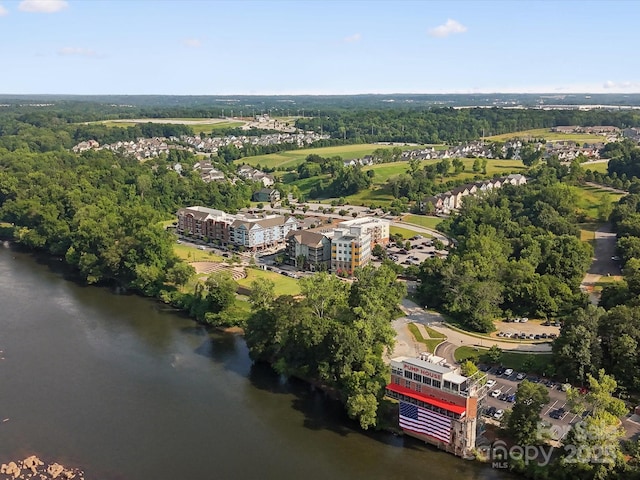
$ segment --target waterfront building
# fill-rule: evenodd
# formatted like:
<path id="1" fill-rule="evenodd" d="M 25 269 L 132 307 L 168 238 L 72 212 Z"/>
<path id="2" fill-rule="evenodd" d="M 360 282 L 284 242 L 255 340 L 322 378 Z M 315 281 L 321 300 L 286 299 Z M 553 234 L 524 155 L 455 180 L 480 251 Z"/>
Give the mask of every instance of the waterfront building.
<path id="1" fill-rule="evenodd" d="M 478 421 L 482 402 L 487 397 L 486 374 L 479 372 L 469 377 L 462 375 L 459 369 L 446 364 L 445 359 L 426 353 L 417 358 L 399 357 L 391 359 L 391 382 L 386 388 L 386 396 L 399 401 L 399 425 L 405 434 L 419 439 L 461 457 L 471 456 L 475 448 L 478 432 L 481 426 Z"/>

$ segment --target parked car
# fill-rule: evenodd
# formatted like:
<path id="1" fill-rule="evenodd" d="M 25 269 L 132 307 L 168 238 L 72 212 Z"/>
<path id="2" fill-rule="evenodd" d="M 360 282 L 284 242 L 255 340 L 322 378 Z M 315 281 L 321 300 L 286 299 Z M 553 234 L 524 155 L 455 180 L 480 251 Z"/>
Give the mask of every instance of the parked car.
<path id="1" fill-rule="evenodd" d="M 516 394 L 515 393 L 511 393 L 513 394 L 508 395 L 507 400 L 507 402 L 512 403 L 514 403 L 516 398 Z"/>
<path id="2" fill-rule="evenodd" d="M 487 416 L 493 416 L 497 410 L 497 408 L 492 406 L 487 408 L 485 413 L 486 413 Z"/>
<path id="3" fill-rule="evenodd" d="M 496 389 L 491 392 L 491 396 L 494 398 L 498 398 L 502 393 L 503 392 L 499 389 Z"/>
<path id="4" fill-rule="evenodd" d="M 504 410 L 500 409 L 499 409 L 494 413 L 493 417 L 498 420 L 501 420 L 504 415 Z"/>
<path id="5" fill-rule="evenodd" d="M 489 388 L 491 388 L 496 385 L 496 381 L 492 379 L 491 379 L 487 381 L 486 386 Z"/>
<path id="6" fill-rule="evenodd" d="M 521 372 L 516 375 L 516 380 L 519 381 L 523 380 L 526 376 L 526 374 Z"/>
<path id="7" fill-rule="evenodd" d="M 504 376 L 507 377 L 511 376 L 513 373 L 513 369 L 509 368 L 504 371 Z"/>

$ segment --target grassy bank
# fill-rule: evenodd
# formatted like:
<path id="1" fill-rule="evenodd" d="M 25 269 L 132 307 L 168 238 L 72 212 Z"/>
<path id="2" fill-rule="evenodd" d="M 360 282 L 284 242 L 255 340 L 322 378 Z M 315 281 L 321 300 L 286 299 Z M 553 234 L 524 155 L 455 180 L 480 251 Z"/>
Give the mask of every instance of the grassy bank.
<path id="1" fill-rule="evenodd" d="M 499 364 L 507 368 L 511 368 L 518 372 L 535 373 L 541 375 L 548 370 L 553 361 L 553 354 L 545 354 L 517 353 L 514 352 L 503 351 L 500 359 Z M 487 354 L 488 349 L 477 348 L 464 346 L 456 349 L 454 353 L 455 360 L 459 362 L 469 359 L 477 363 L 494 364 Z"/>

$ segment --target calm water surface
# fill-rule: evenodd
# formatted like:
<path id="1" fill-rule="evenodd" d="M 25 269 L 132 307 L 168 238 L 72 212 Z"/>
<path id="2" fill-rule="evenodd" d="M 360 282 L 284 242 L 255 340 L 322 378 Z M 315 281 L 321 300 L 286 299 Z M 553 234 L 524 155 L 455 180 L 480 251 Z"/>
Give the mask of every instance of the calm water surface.
<path id="1" fill-rule="evenodd" d="M 345 418 L 340 407 L 304 384 L 285 381 L 267 368 L 252 366 L 242 337 L 210 333 L 182 316 L 165 310 L 159 303 L 133 296 L 115 295 L 110 289 L 80 286 L 64 278 L 60 263 L 38 260 L 0 244 L 0 358 L 0 419 L 10 419 L 0 425 L 0 463 L 32 454 L 86 470 L 87 478 L 102 480 L 275 479 L 399 479 L 460 480 L 505 478 L 499 472 L 457 459 L 416 442 L 385 434 L 365 434 Z"/>

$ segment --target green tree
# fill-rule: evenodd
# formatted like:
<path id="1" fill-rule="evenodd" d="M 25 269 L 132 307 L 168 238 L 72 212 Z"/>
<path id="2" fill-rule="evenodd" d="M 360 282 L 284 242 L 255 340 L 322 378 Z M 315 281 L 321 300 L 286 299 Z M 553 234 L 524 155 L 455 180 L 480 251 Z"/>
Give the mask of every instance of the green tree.
<path id="1" fill-rule="evenodd" d="M 263 279 L 259 280 L 253 280 L 250 285 L 249 301 L 255 311 L 268 310 L 272 306 L 275 299 L 275 283 L 269 279 Z"/>
<path id="2" fill-rule="evenodd" d="M 536 445 L 540 440 L 538 437 L 538 426 L 541 420 L 540 414 L 543 406 L 549 402 L 549 394 L 547 388 L 543 385 L 534 383 L 524 380 L 518 386 L 514 405 L 509 419 L 508 430 L 519 445 Z"/>
<path id="3" fill-rule="evenodd" d="M 488 358 L 494 363 L 499 363 L 502 357 L 502 349 L 496 345 L 494 344 L 488 349 L 487 354 Z"/>

